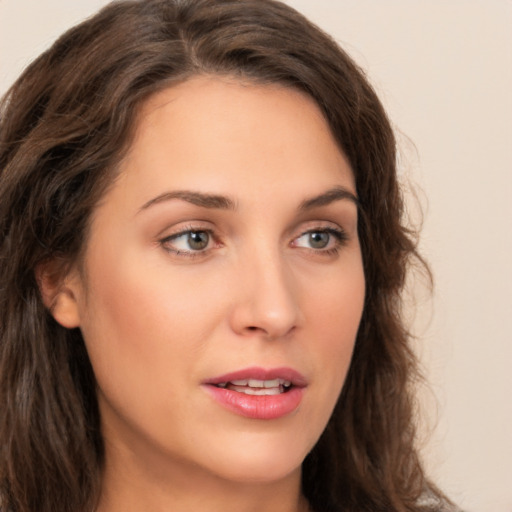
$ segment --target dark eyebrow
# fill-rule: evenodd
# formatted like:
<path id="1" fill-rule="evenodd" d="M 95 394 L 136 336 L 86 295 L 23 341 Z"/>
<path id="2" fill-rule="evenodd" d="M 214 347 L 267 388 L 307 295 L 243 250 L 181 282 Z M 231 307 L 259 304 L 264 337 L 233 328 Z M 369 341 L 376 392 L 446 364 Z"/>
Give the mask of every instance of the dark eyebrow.
<path id="1" fill-rule="evenodd" d="M 339 186 L 328 190 L 321 194 L 312 198 L 304 200 L 299 206 L 299 210 L 303 211 L 318 207 L 325 206 L 333 202 L 341 200 L 348 200 L 354 203 L 359 208 L 359 201 L 355 194 L 343 187 Z"/>
<path id="2" fill-rule="evenodd" d="M 227 197 L 223 196 L 190 191 L 173 191 L 164 193 L 148 201 L 141 207 L 139 212 L 159 203 L 175 199 L 179 199 L 204 208 L 215 209 L 234 210 L 236 207 L 234 201 Z"/>

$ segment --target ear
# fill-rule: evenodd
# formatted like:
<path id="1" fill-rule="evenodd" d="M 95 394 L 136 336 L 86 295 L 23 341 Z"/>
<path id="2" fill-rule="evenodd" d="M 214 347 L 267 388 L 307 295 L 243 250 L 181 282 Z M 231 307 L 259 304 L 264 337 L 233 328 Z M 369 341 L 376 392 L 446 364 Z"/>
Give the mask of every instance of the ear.
<path id="1" fill-rule="evenodd" d="M 80 326 L 80 317 L 78 303 L 81 291 L 81 282 L 79 274 L 76 269 L 67 270 L 63 276 L 62 265 L 54 261 L 41 263 L 36 269 L 36 277 L 43 302 L 57 322 L 64 327 L 70 329 Z"/>

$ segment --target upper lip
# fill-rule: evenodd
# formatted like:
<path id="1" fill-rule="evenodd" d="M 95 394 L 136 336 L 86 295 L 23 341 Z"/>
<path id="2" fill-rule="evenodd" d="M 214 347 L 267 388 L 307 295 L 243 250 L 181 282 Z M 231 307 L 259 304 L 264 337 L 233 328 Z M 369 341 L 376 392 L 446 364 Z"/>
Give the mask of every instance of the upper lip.
<path id="1" fill-rule="evenodd" d="M 293 386 L 305 387 L 307 384 L 306 378 L 301 373 L 294 369 L 287 367 L 282 367 L 267 369 L 259 367 L 252 367 L 238 370 L 211 378 L 204 381 L 203 384 L 216 385 L 229 382 L 236 380 L 254 379 L 263 381 L 268 380 L 281 379 L 286 381 L 290 381 Z"/>

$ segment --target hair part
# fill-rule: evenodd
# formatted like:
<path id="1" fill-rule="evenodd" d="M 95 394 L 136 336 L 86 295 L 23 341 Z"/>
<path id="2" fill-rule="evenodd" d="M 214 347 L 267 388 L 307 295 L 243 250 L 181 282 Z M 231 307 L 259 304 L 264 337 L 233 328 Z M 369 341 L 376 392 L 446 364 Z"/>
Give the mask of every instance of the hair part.
<path id="1" fill-rule="evenodd" d="M 403 226 L 403 203 L 396 176 L 396 146 L 393 132 L 382 106 L 362 72 L 343 50 L 327 35 L 287 5 L 271 0 L 130 0 L 111 3 L 92 18 L 68 31 L 27 68 L 0 104 L 0 403 L 4 404 L 0 424 L 0 504 L 6 512 L 90 511 L 95 508 L 100 491 L 104 453 L 93 373 L 79 329 L 66 329 L 56 323 L 42 301 L 35 270 L 46 262 L 56 262 L 57 275 L 81 260 L 92 212 L 116 177 L 116 167 L 130 143 L 140 105 L 155 92 L 201 74 L 228 76 L 264 84 L 280 84 L 303 91 L 317 102 L 354 173 L 359 201 L 359 230 L 367 288 L 365 306 L 351 366 L 341 395 L 327 428 L 303 465 L 302 490 L 315 511 L 423 511 L 417 500 L 428 485 L 416 452 L 411 384 L 417 376 L 417 366 L 401 316 L 400 295 L 410 261 L 417 257 L 415 235 Z"/>

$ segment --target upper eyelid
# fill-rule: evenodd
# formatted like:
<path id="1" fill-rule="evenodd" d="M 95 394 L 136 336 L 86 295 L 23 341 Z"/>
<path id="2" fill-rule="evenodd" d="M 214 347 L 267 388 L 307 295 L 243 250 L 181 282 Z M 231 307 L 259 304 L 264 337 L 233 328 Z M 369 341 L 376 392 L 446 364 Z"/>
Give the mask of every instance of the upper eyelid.
<path id="1" fill-rule="evenodd" d="M 171 240 L 177 239 L 190 233 L 199 232 L 203 232 L 208 233 L 211 237 L 213 241 L 217 238 L 213 230 L 208 228 L 186 228 L 164 236 L 159 237 L 159 242 L 162 243 Z"/>
<path id="2" fill-rule="evenodd" d="M 298 235 L 298 237 L 311 233 L 320 232 L 337 233 L 341 235 L 348 236 L 346 230 L 340 227 L 322 226 L 324 227 L 311 228 L 301 232 L 302 233 Z"/>
<path id="3" fill-rule="evenodd" d="M 326 232 L 336 237 L 338 243 L 342 243 L 349 239 L 347 232 L 339 226 L 333 227 L 332 225 L 328 226 L 314 226 L 310 228 L 301 230 L 300 233 L 293 237 L 291 241 L 292 242 L 308 234 L 316 232 Z M 212 229 L 208 229 L 196 227 L 186 227 L 181 230 L 164 237 L 160 239 L 160 243 L 165 243 L 165 242 L 178 239 L 190 233 L 197 232 L 204 232 L 209 234 L 212 243 L 218 243 L 218 238 Z M 191 250 L 190 252 L 207 252 L 208 248 L 201 251 L 195 251 Z"/>
<path id="4" fill-rule="evenodd" d="M 167 239 L 178 238 L 187 234 L 188 233 L 201 232 L 205 232 L 211 234 L 213 234 L 213 230 L 209 228 L 199 228 L 196 227 L 192 228 L 187 228 L 181 229 L 177 231 L 164 236 L 163 235 L 163 239 Z"/>
<path id="5" fill-rule="evenodd" d="M 204 231 L 213 232 L 215 229 L 209 221 L 203 220 L 186 220 L 188 221 L 178 222 L 173 225 L 169 225 L 162 229 L 156 234 L 155 239 L 160 240 L 168 238 L 182 234 L 192 231 Z"/>
<path id="6" fill-rule="evenodd" d="M 344 233 L 347 237 L 349 232 L 343 225 L 338 222 L 330 220 L 319 220 L 315 221 L 308 221 L 301 223 L 299 229 L 298 228 L 299 234 L 296 236 L 300 236 L 303 234 L 317 230 L 320 231 L 331 230 Z"/>
<path id="7" fill-rule="evenodd" d="M 233 234 L 236 229 L 232 226 L 225 228 L 221 227 L 207 219 L 187 219 L 173 225 L 169 225 L 159 231 L 154 238 L 156 242 L 179 236 L 188 232 L 204 231 L 209 233 L 213 238 L 218 240 L 224 238 Z M 346 227 L 342 219 L 318 218 L 320 219 L 299 220 L 295 225 L 286 229 L 283 235 L 286 238 L 294 239 L 308 232 L 316 230 L 326 230 L 331 229 L 344 234 L 348 237 L 351 231 L 351 226 Z"/>
<path id="8" fill-rule="evenodd" d="M 191 232 L 197 232 L 204 231 L 209 233 L 216 237 L 220 236 L 219 233 L 223 231 L 209 221 L 205 220 L 194 220 L 177 223 L 179 227 L 169 226 L 161 230 L 155 237 L 158 240 L 166 239 L 179 236 Z M 337 221 L 326 220 L 313 220 L 300 222 L 298 226 L 287 229 L 289 237 L 295 238 L 309 232 L 317 230 L 319 231 L 331 229 L 348 235 L 347 229 Z"/>
<path id="9" fill-rule="evenodd" d="M 206 257 L 214 247 L 210 247 L 211 244 L 215 245 L 217 242 L 214 235 L 210 229 L 189 229 L 191 228 L 181 230 L 164 237 L 158 238 L 158 245 L 167 252 L 176 256 L 187 258 Z M 206 248 L 198 250 L 190 249 L 180 249 L 171 246 L 173 241 L 187 235 L 187 234 L 192 232 L 204 232 L 208 233 L 211 239 Z"/>
<path id="10" fill-rule="evenodd" d="M 313 220 L 313 221 L 300 222 L 300 230 L 306 232 L 311 231 L 317 229 L 317 230 L 330 229 L 345 230 L 345 228 L 338 222 L 330 220 L 316 220 L 318 221 Z"/>
<path id="11" fill-rule="evenodd" d="M 326 232 L 331 235 L 335 237 L 337 244 L 345 244 L 349 239 L 349 235 L 343 228 L 323 227 L 321 228 L 314 228 L 304 231 L 300 234 L 298 236 L 294 237 L 292 241 L 294 241 L 306 235 L 317 232 Z"/>

